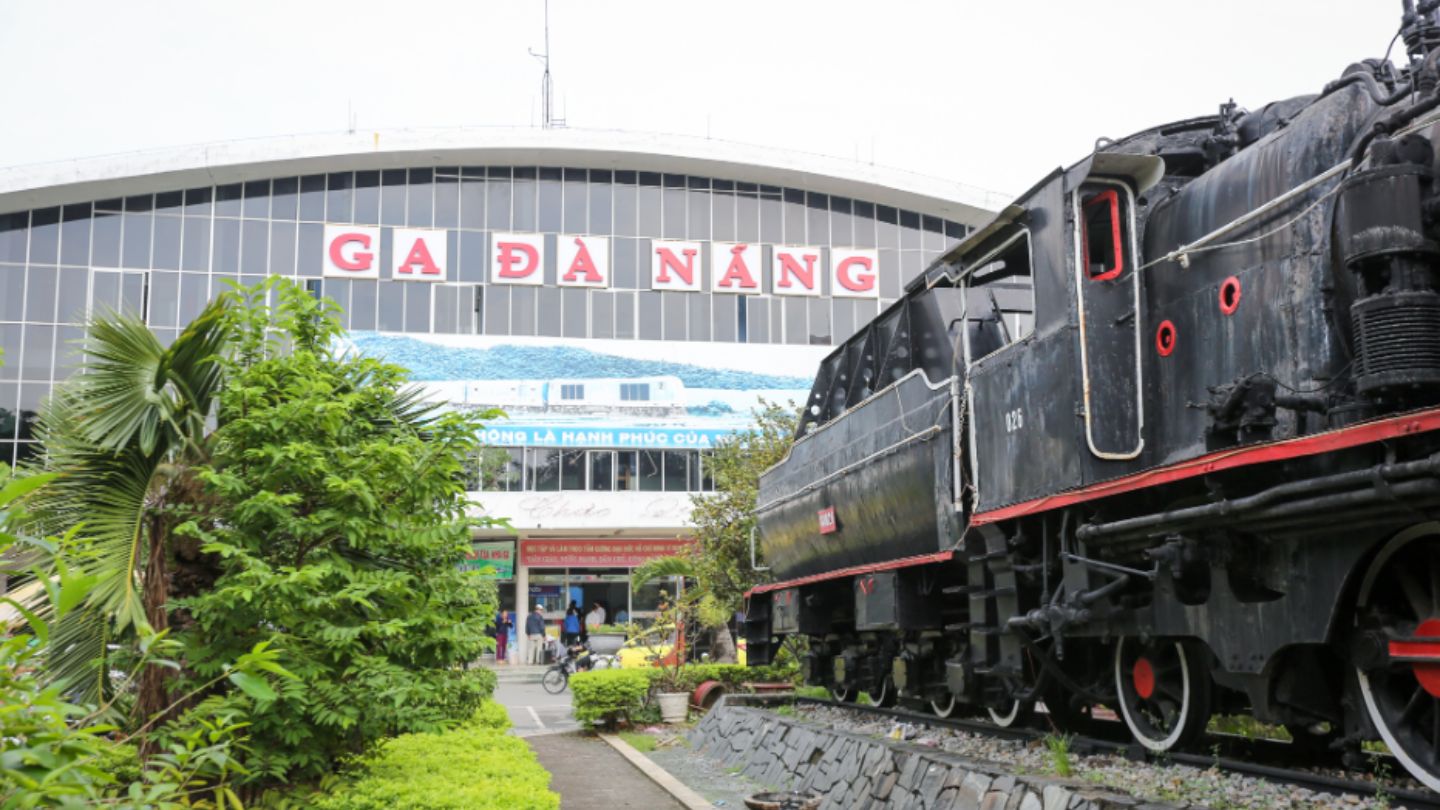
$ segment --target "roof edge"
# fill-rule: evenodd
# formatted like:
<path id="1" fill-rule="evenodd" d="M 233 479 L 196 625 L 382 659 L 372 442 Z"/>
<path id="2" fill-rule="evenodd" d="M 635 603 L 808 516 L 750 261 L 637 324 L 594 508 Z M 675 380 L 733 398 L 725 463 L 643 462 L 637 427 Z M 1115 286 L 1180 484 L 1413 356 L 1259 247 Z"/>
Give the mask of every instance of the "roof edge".
<path id="1" fill-rule="evenodd" d="M 907 171 L 826 156 L 707 138 L 614 130 L 544 129 L 529 127 L 466 127 L 311 134 L 184 146 L 0 169 L 0 212 L 273 177 L 349 170 L 462 165 L 551 165 L 581 168 L 674 172 L 805 189 L 909 209 L 976 227 L 1010 199 L 996 192 Z"/>

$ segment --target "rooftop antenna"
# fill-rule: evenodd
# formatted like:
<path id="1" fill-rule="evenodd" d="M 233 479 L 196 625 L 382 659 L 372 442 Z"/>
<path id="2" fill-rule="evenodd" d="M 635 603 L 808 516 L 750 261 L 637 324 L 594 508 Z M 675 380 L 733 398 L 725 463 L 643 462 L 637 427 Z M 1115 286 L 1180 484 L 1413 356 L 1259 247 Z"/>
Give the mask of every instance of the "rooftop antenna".
<path id="1" fill-rule="evenodd" d="M 541 89 L 542 117 L 542 127 L 546 129 L 565 126 L 565 119 L 554 117 L 553 106 L 553 86 L 549 63 L 549 17 L 548 10 L 549 2 L 546 0 L 544 7 L 545 22 L 544 27 L 544 53 L 537 53 L 532 49 L 528 49 L 529 54 L 540 60 L 544 67 Z"/>

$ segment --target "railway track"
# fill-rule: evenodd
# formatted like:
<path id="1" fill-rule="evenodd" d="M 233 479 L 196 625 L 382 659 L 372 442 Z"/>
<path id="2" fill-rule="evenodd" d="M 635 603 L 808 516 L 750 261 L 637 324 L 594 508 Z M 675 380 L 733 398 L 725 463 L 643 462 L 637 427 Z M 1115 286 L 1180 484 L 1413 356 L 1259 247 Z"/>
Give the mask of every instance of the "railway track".
<path id="1" fill-rule="evenodd" d="M 1092 721 L 1092 734 L 1070 735 L 1070 752 L 1082 755 L 1109 754 L 1160 766 L 1179 764 L 1204 769 L 1212 768 L 1325 793 L 1357 796 L 1372 800 L 1383 792 L 1392 806 L 1401 806 L 1415 810 L 1440 809 L 1440 796 L 1429 791 L 1393 787 L 1372 781 L 1344 778 L 1288 765 L 1300 758 L 1310 759 L 1308 764 L 1340 768 L 1339 756 L 1323 757 L 1318 764 L 1288 743 L 1270 740 L 1253 740 L 1231 735 L 1211 735 L 1206 739 L 1219 753 L 1168 752 L 1162 756 L 1120 737 L 1124 732 L 1123 724 L 1115 722 L 1113 732 L 1106 721 Z M 940 718 L 932 714 L 900 708 L 888 708 L 789 695 L 737 696 L 744 704 L 761 707 L 789 704 L 813 705 L 891 718 L 908 722 L 952 729 L 1013 741 L 1038 741 L 1048 735 L 1048 730 L 1033 725 L 1005 728 L 974 718 Z M 1388 768 L 1390 773 L 1404 774 L 1396 762 Z"/>

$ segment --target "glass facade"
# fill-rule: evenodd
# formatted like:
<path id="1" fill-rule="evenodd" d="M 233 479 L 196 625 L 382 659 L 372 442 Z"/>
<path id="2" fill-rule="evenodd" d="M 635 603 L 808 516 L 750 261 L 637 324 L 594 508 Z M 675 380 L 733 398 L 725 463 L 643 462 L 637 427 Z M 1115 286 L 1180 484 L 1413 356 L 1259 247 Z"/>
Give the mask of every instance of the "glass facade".
<path id="1" fill-rule="evenodd" d="M 35 412 L 56 383 L 74 372 L 74 353 L 88 313 L 108 308 L 137 313 L 166 341 L 232 282 L 252 284 L 271 274 L 296 278 L 339 303 L 346 328 L 390 332 L 831 345 L 841 342 L 900 294 L 904 284 L 966 233 L 963 224 L 859 200 L 782 187 L 679 174 L 529 166 L 470 166 L 337 172 L 168 191 L 0 214 L 0 461 L 31 455 Z M 767 267 L 774 244 L 871 248 L 878 254 L 880 300 L 835 297 L 795 298 L 649 291 L 651 243 L 655 238 L 761 243 Z M 387 261 L 374 281 L 321 278 L 325 223 L 446 229 L 451 268 L 448 284 L 419 284 L 392 280 Z M 539 286 L 488 285 L 489 238 L 498 231 L 542 233 L 546 240 L 545 284 Z M 559 466 L 557 487 L 646 489 L 648 480 L 696 479 L 699 466 L 659 459 L 656 474 L 646 478 L 641 458 L 629 465 L 618 458 L 584 460 L 582 475 Z M 612 272 L 610 289 L 556 287 L 556 236 L 561 233 L 609 237 Z M 522 459 L 521 481 L 543 468 Z M 380 252 L 389 256 L 391 231 L 383 229 Z"/>

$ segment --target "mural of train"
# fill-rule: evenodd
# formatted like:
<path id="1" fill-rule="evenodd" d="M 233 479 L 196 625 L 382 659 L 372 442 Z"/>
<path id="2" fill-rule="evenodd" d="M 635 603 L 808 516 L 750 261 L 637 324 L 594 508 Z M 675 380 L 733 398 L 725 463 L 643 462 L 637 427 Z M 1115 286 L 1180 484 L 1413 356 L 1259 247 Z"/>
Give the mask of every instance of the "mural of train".
<path id="1" fill-rule="evenodd" d="M 845 701 L 866 690 L 880 704 L 911 700 L 943 715 L 969 708 L 1010 725 L 1042 703 L 1060 729 L 1078 729 L 1099 705 L 1118 712 L 1137 742 L 1159 752 L 1193 744 L 1213 714 L 1248 714 L 1289 729 L 1297 744 L 1360 755 L 1362 742 L 1381 740 L 1415 778 L 1440 791 L 1440 178 L 1440 2 L 1404 15 L 1405 68 L 1375 58 L 1353 64 L 1316 94 L 1170 123 L 1100 145 L 1093 155 L 1048 175 L 916 279 L 902 298 L 821 363 L 790 456 L 762 476 L 756 507 L 760 542 L 775 579 L 748 594 L 746 628 L 750 664 L 767 664 L 786 637 L 806 637 L 805 677 Z"/>
<path id="2" fill-rule="evenodd" d="M 676 376 L 646 376 L 629 378 L 567 378 L 540 380 L 477 380 L 427 381 L 422 384 L 427 397 L 447 402 L 458 407 L 499 407 L 511 416 L 545 414 L 594 415 L 624 415 L 642 417 L 677 417 L 686 415 L 685 385 Z"/>

